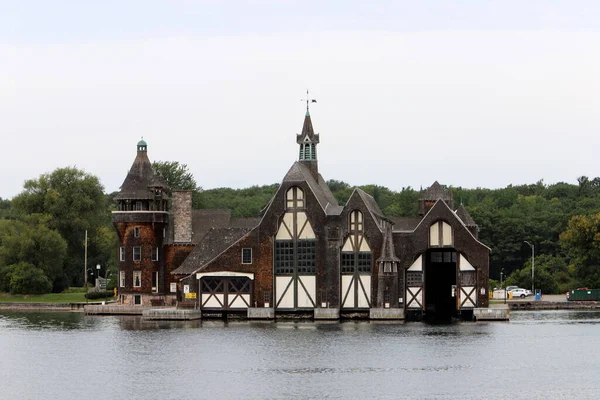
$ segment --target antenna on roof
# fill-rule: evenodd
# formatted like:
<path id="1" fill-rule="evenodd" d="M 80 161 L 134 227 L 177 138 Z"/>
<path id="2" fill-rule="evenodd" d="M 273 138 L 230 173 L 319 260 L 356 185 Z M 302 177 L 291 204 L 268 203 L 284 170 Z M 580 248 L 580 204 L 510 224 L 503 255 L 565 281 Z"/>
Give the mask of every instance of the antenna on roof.
<path id="1" fill-rule="evenodd" d="M 311 99 L 309 96 L 309 92 L 307 88 L 306 95 L 307 93 L 306 99 L 301 99 L 301 101 L 306 101 L 306 115 L 309 116 L 309 104 L 312 103 L 317 103 L 317 100 L 315 99 Z"/>

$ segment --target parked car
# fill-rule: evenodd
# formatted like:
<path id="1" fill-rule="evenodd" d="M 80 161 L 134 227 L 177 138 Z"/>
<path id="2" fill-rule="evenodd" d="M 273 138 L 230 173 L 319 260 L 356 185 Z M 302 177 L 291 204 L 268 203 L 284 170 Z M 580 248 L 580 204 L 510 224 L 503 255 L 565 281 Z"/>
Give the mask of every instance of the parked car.
<path id="1" fill-rule="evenodd" d="M 523 298 L 530 296 L 532 296 L 532 294 L 531 290 L 529 290 L 521 288 L 518 288 L 511 290 L 512 296 L 514 298 L 518 297 Z"/>
<path id="2" fill-rule="evenodd" d="M 518 286 L 507 286 L 506 289 L 507 292 L 509 292 L 513 290 L 518 288 Z"/>

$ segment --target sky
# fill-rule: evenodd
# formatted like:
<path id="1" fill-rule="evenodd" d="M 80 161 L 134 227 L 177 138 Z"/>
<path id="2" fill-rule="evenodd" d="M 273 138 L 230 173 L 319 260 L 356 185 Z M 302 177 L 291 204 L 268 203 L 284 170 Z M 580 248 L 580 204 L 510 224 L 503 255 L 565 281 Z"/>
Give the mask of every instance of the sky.
<path id="1" fill-rule="evenodd" d="M 279 182 L 299 155 L 295 135 L 301 131 L 306 104 L 301 101 L 310 89 L 312 122 L 321 139 L 318 149 L 319 169 L 325 179 L 342 180 L 352 185 L 377 184 L 394 189 L 427 187 L 436 180 L 443 184 L 468 188 L 498 188 L 513 184 L 575 182 L 578 176 L 600 177 L 598 150 L 600 146 L 600 1 L 481 1 L 380 1 L 190 0 L 68 1 L 0 0 L 0 198 L 11 198 L 21 192 L 25 181 L 60 167 L 75 166 L 99 177 L 107 193 L 118 190 L 136 155 L 136 144 L 143 136 L 151 160 L 184 162 L 203 188 L 228 187 L 240 188 Z"/>

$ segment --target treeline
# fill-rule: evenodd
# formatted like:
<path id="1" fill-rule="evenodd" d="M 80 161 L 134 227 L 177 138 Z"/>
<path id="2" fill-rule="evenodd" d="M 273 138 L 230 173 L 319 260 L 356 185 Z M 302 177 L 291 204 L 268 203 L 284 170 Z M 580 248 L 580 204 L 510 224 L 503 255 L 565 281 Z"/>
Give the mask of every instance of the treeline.
<path id="1" fill-rule="evenodd" d="M 456 208 L 462 202 L 479 226 L 479 239 L 492 249 L 490 277 L 498 280 L 502 271 L 507 283 L 531 288 L 531 249 L 525 240 L 535 245 L 535 284 L 546 293 L 558 293 L 579 286 L 600 288 L 600 178 L 580 177 L 576 185 L 562 182 L 548 185 L 542 181 L 529 185 L 510 186 L 500 189 L 469 189 L 451 186 Z M 97 274 L 95 265 L 100 264 L 103 278 L 111 270 L 111 281 L 116 277 L 116 260 L 117 236 L 112 226 L 110 213 L 114 208 L 113 198 L 116 193 L 106 194 L 97 176 L 69 167 L 59 169 L 26 182 L 22 192 L 10 200 L 0 198 L 0 291 L 19 293 L 58 292 L 70 286 L 82 286 L 86 274 L 91 281 Z M 174 189 L 188 189 L 193 191 L 193 208 L 231 209 L 234 216 L 259 217 L 278 188 L 277 184 L 238 189 L 223 188 L 202 190 L 184 165 L 176 162 L 158 162 L 153 165 Z M 420 191 L 409 187 L 394 191 L 382 186 L 368 185 L 360 187 L 373 196 L 386 216 L 417 216 Z M 346 202 L 355 188 L 342 181 L 331 180 L 326 182 L 341 205 Z M 88 230 L 88 269 L 84 271 L 84 237 Z"/>

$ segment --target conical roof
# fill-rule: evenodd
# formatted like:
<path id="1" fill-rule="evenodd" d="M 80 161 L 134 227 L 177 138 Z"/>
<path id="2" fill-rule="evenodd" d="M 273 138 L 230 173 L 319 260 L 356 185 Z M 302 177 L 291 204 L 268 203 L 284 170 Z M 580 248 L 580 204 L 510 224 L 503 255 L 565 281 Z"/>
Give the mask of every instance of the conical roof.
<path id="1" fill-rule="evenodd" d="M 385 218 L 382 222 L 384 226 L 383 233 L 383 241 L 382 245 L 381 256 L 377 260 L 378 263 L 385 262 L 400 262 L 400 259 L 396 256 L 394 244 L 393 240 L 392 227 L 392 223 Z"/>
<path id="2" fill-rule="evenodd" d="M 135 159 L 123 183 L 120 188 L 120 193 L 114 199 L 154 199 L 154 194 L 151 188 L 160 188 L 168 190 L 170 189 L 163 177 L 156 173 L 153 169 L 146 151 L 142 150 L 138 147 L 138 151 Z"/>
<path id="3" fill-rule="evenodd" d="M 297 135 L 297 143 L 300 144 L 305 142 L 308 137 L 309 142 L 315 143 L 319 143 L 319 135 L 314 133 L 311 119 L 310 114 L 307 110 L 305 117 L 301 134 Z"/>

